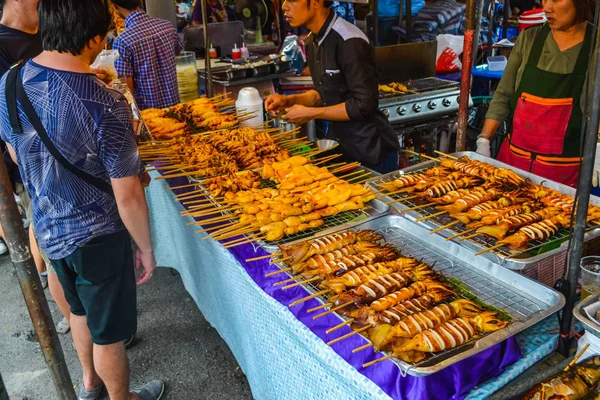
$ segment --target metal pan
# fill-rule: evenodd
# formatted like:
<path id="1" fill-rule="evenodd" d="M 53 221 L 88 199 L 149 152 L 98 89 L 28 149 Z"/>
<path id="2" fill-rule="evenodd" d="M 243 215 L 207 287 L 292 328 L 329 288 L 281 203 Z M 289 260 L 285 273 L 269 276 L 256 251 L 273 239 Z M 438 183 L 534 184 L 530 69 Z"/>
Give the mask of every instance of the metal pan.
<path id="1" fill-rule="evenodd" d="M 478 257 L 485 258 L 509 269 L 520 270 L 537 264 L 541 261 L 566 251 L 568 234 L 567 230 L 562 230 L 558 235 L 544 242 L 533 242 L 526 250 L 517 252 L 510 252 L 503 250 L 486 253 Z M 456 157 L 466 156 L 471 159 L 485 162 L 498 167 L 512 169 L 524 178 L 539 185 L 543 182 L 544 186 L 565 194 L 574 195 L 575 189 L 557 182 L 551 181 L 526 171 L 515 168 L 491 158 L 486 157 L 474 152 L 461 152 L 452 154 Z M 380 183 L 392 180 L 404 174 L 415 173 L 439 165 L 436 161 L 430 160 L 404 169 L 371 179 L 367 183 L 371 188 L 378 190 Z M 403 216 L 417 226 L 413 229 L 422 229 L 429 232 L 453 220 L 450 219 L 428 220 L 416 223 L 415 220 L 435 212 L 435 208 L 420 210 L 408 211 Z M 475 253 L 490 246 L 482 237 L 461 241 L 454 239 L 453 241 Z M 435 235 L 447 238 L 461 232 L 465 229 L 457 226 L 440 231 Z M 586 242 L 600 235 L 600 229 L 591 228 L 585 235 Z M 410 207 L 411 203 L 395 202 L 392 207 L 400 211 Z M 591 195 L 590 202 L 600 206 L 600 198 Z M 386 196 L 381 198 L 384 202 L 394 201 L 393 197 Z"/>
<path id="2" fill-rule="evenodd" d="M 507 327 L 496 332 L 488 334 L 454 349 L 430 355 L 424 360 L 416 364 L 407 363 L 396 359 L 392 359 L 404 372 L 414 376 L 425 376 L 433 374 L 457 362 L 467 358 L 499 343 L 544 319 L 561 309 L 565 303 L 564 296 L 558 292 L 526 277 L 489 261 L 476 256 L 470 251 L 455 243 L 446 241 L 440 235 L 429 235 L 425 230 L 415 230 L 412 222 L 398 215 L 393 214 L 376 218 L 354 227 L 353 230 L 372 229 L 384 235 L 386 242 L 395 244 L 405 256 L 414 257 L 434 266 L 435 270 L 447 277 L 459 279 L 474 294 L 482 301 L 489 305 L 506 311 L 514 319 Z M 318 289 L 311 285 L 309 291 L 315 293 Z M 364 337 L 365 345 L 369 341 Z M 320 298 L 325 303 L 327 298 Z M 340 316 L 341 321 L 347 319 Z"/>

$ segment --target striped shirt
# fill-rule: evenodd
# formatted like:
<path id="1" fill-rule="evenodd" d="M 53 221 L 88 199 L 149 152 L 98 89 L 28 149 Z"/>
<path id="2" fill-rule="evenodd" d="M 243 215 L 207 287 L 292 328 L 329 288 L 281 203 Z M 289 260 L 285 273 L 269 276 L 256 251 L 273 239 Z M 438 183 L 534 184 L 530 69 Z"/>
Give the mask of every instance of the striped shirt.
<path id="1" fill-rule="evenodd" d="M 119 57 L 114 64 L 120 77 L 128 77 L 133 78 L 134 88 L 134 96 L 140 109 L 155 108 L 164 108 L 180 103 L 177 81 L 176 64 L 176 56 L 183 48 L 183 43 L 176 30 L 168 21 L 151 17 L 141 10 L 135 10 L 125 20 L 125 31 L 115 38 L 112 48 L 119 51 Z"/>

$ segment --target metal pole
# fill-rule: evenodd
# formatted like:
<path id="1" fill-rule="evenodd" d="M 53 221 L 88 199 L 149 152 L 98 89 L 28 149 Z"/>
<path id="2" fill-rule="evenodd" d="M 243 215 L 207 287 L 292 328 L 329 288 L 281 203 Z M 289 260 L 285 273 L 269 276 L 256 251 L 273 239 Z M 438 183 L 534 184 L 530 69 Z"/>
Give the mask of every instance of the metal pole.
<path id="1" fill-rule="evenodd" d="M 4 160 L 0 156 L 0 222 L 4 231 L 6 243 L 9 249 L 14 268 L 43 354 L 54 383 L 59 399 L 64 400 L 75 400 L 76 398 L 72 383 L 61 346 L 44 293 L 36 267 L 30 251 L 28 236 L 23 226 L 22 220 L 15 201 L 9 177 Z"/>
<path id="2" fill-rule="evenodd" d="M 479 0 L 477 3 L 477 9 L 476 26 L 473 49 L 473 65 L 477 65 L 477 58 L 479 46 L 481 29 L 481 23 L 483 16 L 484 0 Z M 489 47 L 493 44 L 489 43 Z"/>
<path id="3" fill-rule="evenodd" d="M 587 93 L 592 95 L 588 99 L 585 122 L 586 126 L 583 153 L 583 164 L 580 170 L 576 203 L 576 219 L 572 241 L 573 245 L 569 260 L 569 291 L 563 313 L 561 323 L 558 350 L 562 355 L 567 356 L 569 352 L 571 340 L 570 334 L 572 318 L 572 313 L 576 300 L 576 291 L 580 270 L 580 261 L 582 257 L 587 213 L 591 188 L 592 177 L 594 166 L 596 145 L 598 140 L 598 130 L 600 122 L 600 57 L 598 51 L 598 47 L 600 40 L 600 28 L 596 33 L 593 54 L 588 73 L 588 84 Z"/>
<path id="4" fill-rule="evenodd" d="M 460 89 L 460 98 L 459 107 L 458 126 L 456 142 L 456 151 L 464 151 L 466 146 L 467 127 L 468 119 L 469 96 L 471 83 L 471 77 L 473 61 L 473 46 L 475 31 L 476 5 L 476 0 L 466 0 L 466 17 L 463 52 L 463 62 Z"/>
<path id="5" fill-rule="evenodd" d="M 205 82 L 207 97 L 213 97 L 212 78 L 211 66 L 210 49 L 210 40 L 208 32 L 207 21 L 207 13 L 206 0 L 197 0 L 201 2 L 202 18 L 204 40 L 205 50 Z"/>

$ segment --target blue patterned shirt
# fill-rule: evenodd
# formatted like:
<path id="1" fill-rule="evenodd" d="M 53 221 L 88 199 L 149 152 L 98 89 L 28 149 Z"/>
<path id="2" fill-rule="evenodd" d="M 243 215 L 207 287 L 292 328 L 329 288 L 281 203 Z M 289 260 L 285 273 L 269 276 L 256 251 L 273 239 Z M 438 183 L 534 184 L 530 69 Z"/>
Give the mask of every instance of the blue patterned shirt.
<path id="1" fill-rule="evenodd" d="M 28 61 L 21 71 L 25 90 L 55 146 L 69 162 L 86 172 L 109 182 L 111 178 L 121 178 L 136 175 L 140 172 L 140 160 L 133 134 L 131 111 L 125 98 L 118 92 L 108 88 L 94 75 L 55 70 Z M 124 229 L 114 197 L 88 184 L 61 166 L 47 150 L 19 105 L 18 109 L 23 132 L 19 134 L 12 132 L 6 105 L 5 87 L 6 73 L 0 81 L 0 138 L 10 144 L 15 151 L 25 187 L 32 200 L 34 225 L 39 244 L 52 260 L 62 259 L 93 238 L 118 232 Z"/>
<path id="2" fill-rule="evenodd" d="M 119 77 L 133 77 L 135 99 L 140 109 L 155 108 L 165 108 L 181 102 L 178 90 L 176 68 L 176 56 L 183 48 L 183 43 L 176 30 L 168 21 L 151 17 L 141 10 L 135 10 L 125 20 L 125 30 L 114 40 L 113 49 L 118 50 L 120 55 L 115 64 Z"/>

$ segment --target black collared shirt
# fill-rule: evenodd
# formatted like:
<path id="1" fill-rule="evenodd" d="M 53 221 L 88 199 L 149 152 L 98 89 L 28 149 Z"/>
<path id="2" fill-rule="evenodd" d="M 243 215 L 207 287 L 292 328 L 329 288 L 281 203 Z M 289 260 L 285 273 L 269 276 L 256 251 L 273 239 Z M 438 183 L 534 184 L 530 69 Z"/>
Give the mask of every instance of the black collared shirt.
<path id="1" fill-rule="evenodd" d="M 398 140 L 388 120 L 378 108 L 378 88 L 374 52 L 363 32 L 353 25 L 338 17 L 332 10 L 326 22 L 318 34 L 309 34 L 306 44 L 310 71 L 316 89 L 319 93 L 324 106 L 330 106 L 345 102 L 350 121 L 332 122 L 329 135 L 338 140 L 345 158 L 358 161 L 369 167 L 374 167 L 390 152 L 399 150 Z"/>

